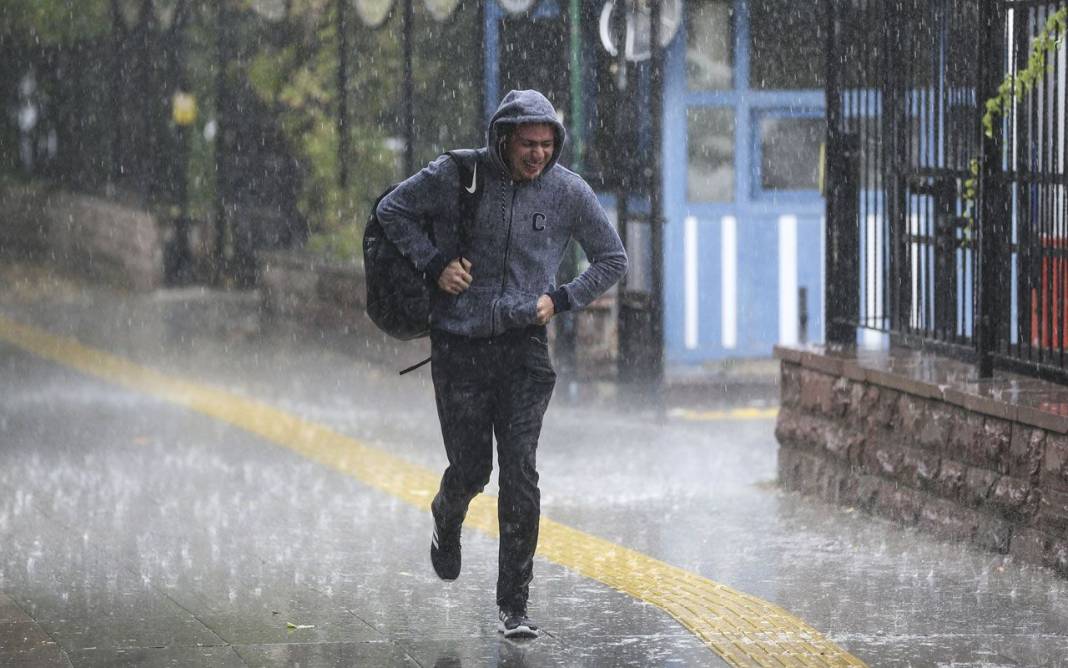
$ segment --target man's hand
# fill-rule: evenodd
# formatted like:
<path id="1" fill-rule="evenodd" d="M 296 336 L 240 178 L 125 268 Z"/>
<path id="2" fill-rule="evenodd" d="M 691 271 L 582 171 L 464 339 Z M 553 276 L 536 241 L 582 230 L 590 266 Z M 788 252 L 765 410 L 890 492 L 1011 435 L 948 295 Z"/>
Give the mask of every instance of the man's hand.
<path id="1" fill-rule="evenodd" d="M 555 313 L 555 308 L 552 300 L 547 294 L 543 294 L 537 301 L 537 306 L 536 323 L 539 325 L 546 325 Z"/>
<path id="2" fill-rule="evenodd" d="M 438 278 L 437 283 L 440 289 L 447 293 L 454 295 L 458 295 L 468 289 L 472 281 L 472 275 L 469 273 L 472 266 L 471 262 L 462 258 L 456 258 L 447 265 Z"/>

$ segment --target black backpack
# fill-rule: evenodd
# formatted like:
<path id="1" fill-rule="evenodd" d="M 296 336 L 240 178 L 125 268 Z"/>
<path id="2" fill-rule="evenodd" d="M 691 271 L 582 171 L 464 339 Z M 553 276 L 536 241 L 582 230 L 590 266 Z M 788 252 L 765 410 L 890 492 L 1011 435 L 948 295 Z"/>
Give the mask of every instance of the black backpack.
<path id="1" fill-rule="evenodd" d="M 416 269 L 387 237 L 376 214 L 379 202 L 397 186 L 393 184 L 377 198 L 365 227 L 363 245 L 366 292 L 366 311 L 376 326 L 390 336 L 403 340 L 411 340 L 429 335 L 430 291 L 436 288 L 436 277 L 427 277 Z M 483 175 L 479 173 L 477 152 L 471 149 L 446 152 L 458 167 L 460 179 L 457 185 L 460 216 L 458 233 L 462 256 L 468 247 L 468 227 L 475 216 L 482 191 Z M 474 184 L 473 192 L 467 189 Z"/>

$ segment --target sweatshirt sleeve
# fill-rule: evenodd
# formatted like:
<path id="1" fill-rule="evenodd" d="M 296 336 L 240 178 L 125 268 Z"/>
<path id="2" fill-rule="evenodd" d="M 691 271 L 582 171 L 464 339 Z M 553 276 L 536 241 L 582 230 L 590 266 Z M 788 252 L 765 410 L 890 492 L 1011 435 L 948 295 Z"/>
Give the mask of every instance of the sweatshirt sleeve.
<path id="1" fill-rule="evenodd" d="M 418 271 L 427 273 L 429 279 L 436 279 L 448 262 L 431 240 L 430 233 L 434 220 L 452 215 L 446 208 L 457 201 L 458 172 L 454 162 L 447 156 L 442 156 L 401 183 L 380 201 L 376 213 L 386 235 L 411 262 Z"/>
<path id="2" fill-rule="evenodd" d="M 628 260 L 620 237 L 588 184 L 580 180 L 575 196 L 574 225 L 572 235 L 582 248 L 590 264 L 582 273 L 561 287 L 566 292 L 568 308 L 577 310 L 587 306 L 623 277 L 627 270 Z"/>

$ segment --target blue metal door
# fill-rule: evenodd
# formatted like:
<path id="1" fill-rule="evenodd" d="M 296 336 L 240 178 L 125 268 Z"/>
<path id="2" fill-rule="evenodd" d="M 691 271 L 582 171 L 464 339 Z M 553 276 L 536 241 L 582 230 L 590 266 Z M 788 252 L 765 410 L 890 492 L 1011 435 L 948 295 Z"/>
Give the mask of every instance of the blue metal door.
<path id="1" fill-rule="evenodd" d="M 684 27 L 669 48 L 665 91 L 664 174 L 668 228 L 665 240 L 665 348 L 669 364 L 693 364 L 725 358 L 770 356 L 773 344 L 817 339 L 822 331 L 822 278 L 823 200 L 817 189 L 817 175 L 824 124 L 824 95 L 819 88 L 777 88 L 774 46 L 757 38 L 767 33 L 776 12 L 792 8 L 792 3 L 768 0 L 688 0 Z M 819 56 L 800 48 L 809 60 Z M 805 332 L 800 320 L 807 313 Z"/>

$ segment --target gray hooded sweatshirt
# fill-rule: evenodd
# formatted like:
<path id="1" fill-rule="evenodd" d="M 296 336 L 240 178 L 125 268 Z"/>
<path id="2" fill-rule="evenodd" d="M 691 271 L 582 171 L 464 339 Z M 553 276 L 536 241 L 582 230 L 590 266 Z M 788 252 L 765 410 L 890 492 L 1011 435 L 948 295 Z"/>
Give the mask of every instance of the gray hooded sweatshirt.
<path id="1" fill-rule="evenodd" d="M 462 254 L 472 263 L 470 288 L 456 296 L 438 289 L 435 281 L 447 264 L 461 254 L 457 228 L 459 217 L 459 170 L 451 158 L 443 155 L 397 186 L 378 206 L 377 215 L 385 232 L 403 254 L 434 282 L 431 300 L 431 328 L 459 335 L 484 338 L 536 323 L 536 302 L 544 293 L 551 296 L 557 311 L 582 308 L 597 298 L 624 275 L 628 262 L 622 243 L 589 185 L 578 175 L 556 163 L 567 135 L 550 102 L 536 90 L 509 91 L 490 121 L 486 147 L 477 151 L 483 189 L 474 221 L 468 221 L 468 243 Z M 500 149 L 507 126 L 540 122 L 552 126 L 557 137 L 554 154 L 540 175 L 532 181 L 513 181 Z M 572 237 L 581 245 L 591 263 L 579 276 L 558 288 L 554 282 L 568 242 Z"/>

